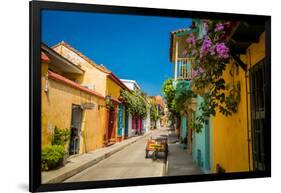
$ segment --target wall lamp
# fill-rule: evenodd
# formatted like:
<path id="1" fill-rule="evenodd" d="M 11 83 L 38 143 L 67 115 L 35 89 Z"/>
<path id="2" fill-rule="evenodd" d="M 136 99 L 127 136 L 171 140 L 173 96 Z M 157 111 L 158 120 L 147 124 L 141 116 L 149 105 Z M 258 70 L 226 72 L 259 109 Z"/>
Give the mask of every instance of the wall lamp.
<path id="1" fill-rule="evenodd" d="M 98 105 L 98 109 L 103 108 L 101 107 L 108 108 L 112 107 L 112 99 L 111 95 L 107 95 L 105 98 L 105 103 L 107 104 L 103 105 Z"/>

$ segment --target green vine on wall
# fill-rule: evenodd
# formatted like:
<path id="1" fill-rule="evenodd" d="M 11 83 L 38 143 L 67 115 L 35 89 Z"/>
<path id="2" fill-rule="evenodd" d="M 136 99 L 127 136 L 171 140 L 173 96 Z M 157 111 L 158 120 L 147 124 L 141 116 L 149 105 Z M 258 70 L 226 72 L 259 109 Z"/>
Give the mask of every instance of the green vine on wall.
<path id="1" fill-rule="evenodd" d="M 173 79 L 170 78 L 166 80 L 165 81 L 162 86 L 162 92 L 164 95 L 164 99 L 165 99 L 168 110 L 168 118 L 171 122 L 173 125 L 175 122 L 176 117 L 179 115 L 179 114 L 176 109 L 175 104 L 175 100 L 176 90 L 173 84 Z"/>
<path id="2" fill-rule="evenodd" d="M 123 99 L 127 106 L 129 113 L 133 116 L 139 117 L 142 118 L 146 118 L 147 114 L 148 106 L 147 102 L 143 96 L 139 92 L 135 91 L 131 91 L 131 92 L 126 90 L 122 90 L 121 93 L 121 97 L 122 95 Z"/>

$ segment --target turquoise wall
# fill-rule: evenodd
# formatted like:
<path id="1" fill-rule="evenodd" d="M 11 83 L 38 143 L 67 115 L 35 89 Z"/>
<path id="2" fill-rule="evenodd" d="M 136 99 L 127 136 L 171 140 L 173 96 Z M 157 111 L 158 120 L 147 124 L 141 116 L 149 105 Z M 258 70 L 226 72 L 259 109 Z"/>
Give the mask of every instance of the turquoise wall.
<path id="1" fill-rule="evenodd" d="M 180 139 L 184 139 L 186 137 L 187 131 L 186 124 L 187 120 L 185 116 L 181 116 L 181 128 L 180 135 Z"/>
<path id="2" fill-rule="evenodd" d="M 124 134 L 127 138 L 129 131 L 128 132 L 129 129 L 129 115 L 128 108 L 125 108 L 125 129 Z"/>
<path id="3" fill-rule="evenodd" d="M 210 138 L 209 142 L 210 140 L 209 147 L 210 150 L 209 155 L 210 168 L 209 171 L 212 172 L 213 172 L 212 167 L 213 169 L 212 164 L 213 166 L 213 162 L 212 159 L 213 161 L 212 154 L 212 116 L 210 116 L 209 121 L 210 128 L 209 126 L 210 132 Z"/>
<path id="4" fill-rule="evenodd" d="M 121 137 L 122 135 L 123 119 L 123 105 L 121 104 L 119 104 L 118 113 L 118 128 L 117 133 L 118 137 Z"/>
<path id="5" fill-rule="evenodd" d="M 210 171 L 211 165 L 211 124 L 209 120 L 206 120 L 206 121 L 200 133 L 193 132 L 192 141 L 192 154 L 193 160 L 202 170 L 206 172 Z M 201 115 L 201 111 L 199 109 L 200 105 L 203 101 L 203 97 L 197 96 L 196 101 L 197 101 L 197 105 L 195 114 L 196 116 L 200 116 Z"/>

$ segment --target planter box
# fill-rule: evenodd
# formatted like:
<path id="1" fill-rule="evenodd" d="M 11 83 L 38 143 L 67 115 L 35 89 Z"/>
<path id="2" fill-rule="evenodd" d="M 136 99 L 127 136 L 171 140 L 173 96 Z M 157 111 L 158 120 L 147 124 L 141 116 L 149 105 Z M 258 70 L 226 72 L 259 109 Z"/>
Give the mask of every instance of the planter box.
<path id="1" fill-rule="evenodd" d="M 59 165 L 62 166 L 64 166 L 67 162 L 68 156 L 69 158 L 69 154 L 67 151 L 61 160 Z"/>

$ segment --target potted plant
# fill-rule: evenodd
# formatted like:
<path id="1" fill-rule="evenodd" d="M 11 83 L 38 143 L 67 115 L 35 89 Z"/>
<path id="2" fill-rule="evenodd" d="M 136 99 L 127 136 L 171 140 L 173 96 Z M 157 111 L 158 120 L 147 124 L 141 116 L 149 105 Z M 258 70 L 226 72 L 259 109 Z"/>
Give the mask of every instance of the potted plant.
<path id="1" fill-rule="evenodd" d="M 66 128 L 64 129 L 60 129 L 56 126 L 55 125 L 54 132 L 52 140 L 52 145 L 59 145 L 63 147 L 64 147 L 64 155 L 62 157 L 61 162 L 60 160 L 61 165 L 65 165 L 69 156 L 68 147 L 69 142 L 70 138 L 70 130 Z"/>

